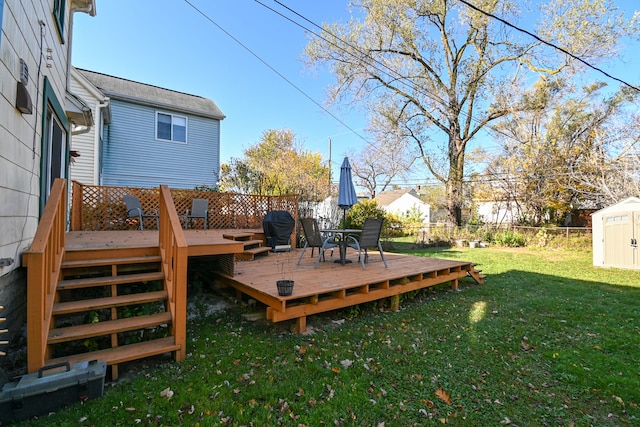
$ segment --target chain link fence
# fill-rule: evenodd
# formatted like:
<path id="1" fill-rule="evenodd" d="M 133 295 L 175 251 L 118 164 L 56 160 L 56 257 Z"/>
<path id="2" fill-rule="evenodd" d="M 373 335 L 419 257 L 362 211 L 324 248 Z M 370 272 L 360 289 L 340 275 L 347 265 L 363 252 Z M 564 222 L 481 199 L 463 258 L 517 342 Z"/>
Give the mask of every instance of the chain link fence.
<path id="1" fill-rule="evenodd" d="M 530 246 L 552 248 L 592 248 L 592 229 L 585 227 L 538 227 L 507 225 L 470 225 L 455 227 L 438 223 L 416 226 L 400 225 L 387 232 L 386 240 L 401 239 L 405 241 L 410 241 L 418 247 L 443 246 L 469 246 L 473 247 L 496 246 L 521 247 Z"/>

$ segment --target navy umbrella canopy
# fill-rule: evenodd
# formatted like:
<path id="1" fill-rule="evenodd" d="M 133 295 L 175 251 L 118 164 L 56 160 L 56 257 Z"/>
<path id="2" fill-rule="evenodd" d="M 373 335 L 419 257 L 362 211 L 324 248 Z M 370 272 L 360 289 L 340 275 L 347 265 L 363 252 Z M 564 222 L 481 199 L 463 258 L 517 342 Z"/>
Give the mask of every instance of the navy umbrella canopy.
<path id="1" fill-rule="evenodd" d="M 351 167 L 347 156 L 345 157 L 341 166 L 339 184 L 338 206 L 344 211 L 344 218 L 346 221 L 346 210 L 348 209 L 358 202 L 356 193 L 351 174 Z"/>

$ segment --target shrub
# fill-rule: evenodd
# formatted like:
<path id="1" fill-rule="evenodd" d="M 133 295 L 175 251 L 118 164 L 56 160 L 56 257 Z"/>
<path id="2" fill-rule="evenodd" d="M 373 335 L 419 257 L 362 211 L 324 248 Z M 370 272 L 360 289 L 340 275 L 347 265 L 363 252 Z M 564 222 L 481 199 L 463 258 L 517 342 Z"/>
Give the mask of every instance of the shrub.
<path id="1" fill-rule="evenodd" d="M 507 230 L 496 233 L 493 237 L 493 240 L 495 244 L 503 246 L 512 247 L 522 247 L 526 246 L 526 238 L 523 234 Z"/>
<path id="2" fill-rule="evenodd" d="M 379 207 L 375 199 L 366 199 L 359 202 L 355 205 L 347 212 L 345 228 L 362 228 L 364 221 L 368 218 L 375 218 L 384 219 L 382 234 L 386 236 L 401 236 L 404 228 L 402 220 L 397 215 L 390 213 Z"/>

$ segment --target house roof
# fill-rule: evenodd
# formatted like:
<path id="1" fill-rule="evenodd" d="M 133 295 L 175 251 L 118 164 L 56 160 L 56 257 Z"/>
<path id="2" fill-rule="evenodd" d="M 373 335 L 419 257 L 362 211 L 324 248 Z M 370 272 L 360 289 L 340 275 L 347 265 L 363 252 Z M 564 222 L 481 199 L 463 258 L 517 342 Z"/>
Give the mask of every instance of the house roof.
<path id="1" fill-rule="evenodd" d="M 116 99 L 138 104 L 171 110 L 214 119 L 222 120 L 226 117 L 216 104 L 210 99 L 134 81 L 83 69 L 78 69 L 91 83 L 112 99 Z"/>
<path id="2" fill-rule="evenodd" d="M 375 200 L 377 201 L 379 206 L 387 206 L 389 205 L 404 195 L 409 194 L 414 197 L 420 201 L 417 192 L 413 189 L 399 189 L 395 190 L 391 190 L 385 191 L 380 193 L 375 196 Z"/>

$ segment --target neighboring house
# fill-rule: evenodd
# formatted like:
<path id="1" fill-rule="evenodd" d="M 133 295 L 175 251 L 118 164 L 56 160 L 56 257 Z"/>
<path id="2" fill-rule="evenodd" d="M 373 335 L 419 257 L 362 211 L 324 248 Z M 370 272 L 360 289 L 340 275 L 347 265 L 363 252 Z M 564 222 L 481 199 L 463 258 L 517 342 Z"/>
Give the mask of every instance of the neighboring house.
<path id="1" fill-rule="evenodd" d="M 520 217 L 519 208 L 516 202 L 506 200 L 504 201 L 482 201 L 476 202 L 476 214 L 481 221 L 488 224 L 508 224 L 517 223 Z"/>
<path id="2" fill-rule="evenodd" d="M 402 216 L 412 215 L 415 213 L 419 213 L 424 224 L 429 224 L 431 220 L 430 215 L 430 206 L 422 201 L 419 197 L 417 192 L 413 189 L 400 189 L 398 190 L 391 190 L 382 192 L 376 195 L 375 199 L 380 207 L 387 212 L 396 214 Z"/>
<path id="3" fill-rule="evenodd" d="M 74 81 L 85 90 L 93 103 L 93 112 L 100 118 L 93 136 L 83 135 L 73 141 L 74 149 L 79 151 L 80 156 L 76 158 L 77 174 L 74 166 L 74 174 L 81 183 L 112 186 L 157 187 L 162 183 L 174 188 L 192 189 L 197 186 L 216 186 L 219 179 L 220 149 L 220 123 L 225 117 L 216 104 L 209 99 L 78 68 Z M 90 88 L 86 83 L 90 83 L 97 91 Z"/>
<path id="4" fill-rule="evenodd" d="M 0 252 L 0 306 L 5 306 L 0 316 L 8 319 L 0 326 L 9 330 L 9 340 L 19 331 L 26 318 L 26 272 L 22 265 L 22 253 L 31 245 L 53 181 L 58 177 L 68 178 L 70 134 L 88 129 L 92 124 L 92 116 L 84 101 L 69 88 L 69 69 L 72 40 L 73 14 L 78 11 L 95 16 L 95 0 L 0 0 L 0 21 L 2 26 L 0 36 L 0 139 Z"/>

